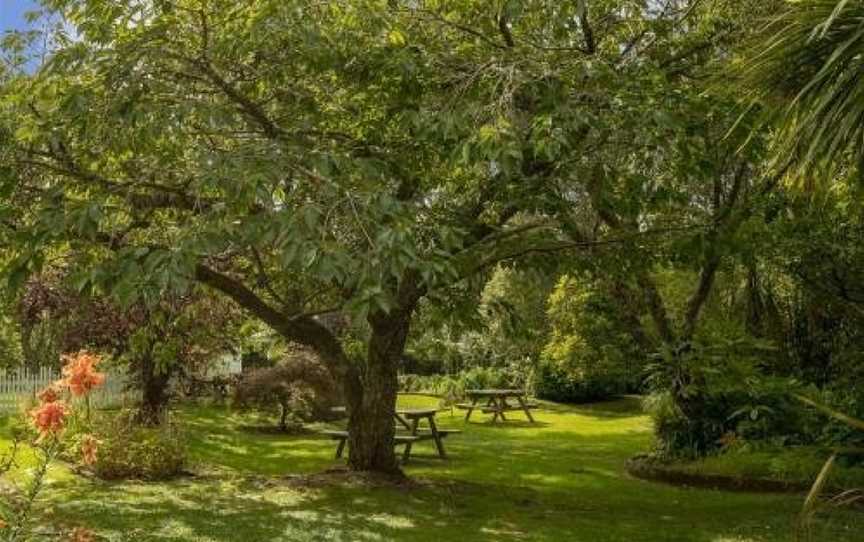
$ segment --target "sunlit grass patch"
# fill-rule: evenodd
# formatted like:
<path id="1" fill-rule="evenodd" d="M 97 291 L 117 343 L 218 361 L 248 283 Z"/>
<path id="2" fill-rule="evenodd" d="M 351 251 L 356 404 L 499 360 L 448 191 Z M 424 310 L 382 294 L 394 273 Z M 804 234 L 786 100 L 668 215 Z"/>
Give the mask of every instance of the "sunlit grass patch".
<path id="1" fill-rule="evenodd" d="M 631 400 L 583 406 L 548 405 L 536 412 L 536 426 L 520 421 L 492 424 L 484 416 L 465 424 L 461 411 L 441 411 L 438 425 L 463 430 L 445 441 L 450 459 L 438 460 L 432 446 L 416 446 L 417 457 L 405 469 L 418 483 L 401 488 L 346 482 L 344 478 L 315 474 L 340 464 L 333 459 L 334 444 L 313 434 L 299 436 L 255 434 L 240 429 L 251 418 L 219 406 L 186 407 L 177 414 L 187 431 L 195 476 L 162 483 L 100 482 L 65 473 L 55 478 L 38 513 L 45 523 L 60 526 L 89 525 L 105 540 L 221 542 L 236 541 L 459 541 L 710 542 L 786 542 L 792 534 L 792 522 L 802 503 L 796 495 L 765 495 L 684 489 L 632 479 L 624 469 L 627 458 L 651 446 L 650 425 Z M 851 542 L 860 540 L 861 513 L 843 512 L 817 524 L 818 531 L 825 541 Z M 428 406 L 434 398 L 399 398 L 404 406 Z"/>

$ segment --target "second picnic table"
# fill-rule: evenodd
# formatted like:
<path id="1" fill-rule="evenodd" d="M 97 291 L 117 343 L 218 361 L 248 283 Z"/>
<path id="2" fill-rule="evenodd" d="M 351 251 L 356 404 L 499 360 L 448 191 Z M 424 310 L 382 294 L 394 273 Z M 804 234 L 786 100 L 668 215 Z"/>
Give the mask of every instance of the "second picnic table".
<path id="1" fill-rule="evenodd" d="M 531 424 L 535 422 L 530 410 L 537 406 L 528 402 L 527 395 L 524 391 L 515 389 L 472 389 L 465 392 L 471 402 L 459 404 L 456 407 L 467 411 L 465 421 L 469 421 L 474 410 L 480 410 L 485 413 L 493 413 L 493 423 L 499 419 L 506 421 L 505 412 L 520 411 L 524 412 Z M 515 399 L 516 405 L 507 401 Z M 485 404 L 480 403 L 485 399 Z"/>

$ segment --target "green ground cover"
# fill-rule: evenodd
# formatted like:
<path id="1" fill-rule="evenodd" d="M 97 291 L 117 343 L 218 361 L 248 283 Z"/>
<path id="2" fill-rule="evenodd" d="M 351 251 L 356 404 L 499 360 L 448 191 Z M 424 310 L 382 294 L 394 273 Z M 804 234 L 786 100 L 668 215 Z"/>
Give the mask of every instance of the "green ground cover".
<path id="1" fill-rule="evenodd" d="M 810 485 L 825 462 L 831 450 L 812 447 L 795 447 L 793 448 L 774 448 L 735 452 L 708 457 L 688 463 L 666 466 L 672 469 L 690 473 L 701 474 L 722 475 L 736 478 L 778 480 L 794 484 Z M 840 490 L 864 487 L 864 468 L 860 468 L 860 460 L 859 456 L 841 455 L 832 470 L 827 484 Z"/>
<path id="2" fill-rule="evenodd" d="M 447 441 L 450 460 L 434 459 L 431 443 L 420 443 L 407 473 L 418 482 L 410 487 L 380 487 L 359 482 L 345 483 L 339 476 L 304 478 L 295 475 L 318 473 L 333 466 L 334 444 L 313 434 L 290 437 L 249 432 L 242 427 L 257 423 L 253 418 L 214 407 L 187 408 L 179 413 L 187 428 L 196 475 L 166 483 L 104 483 L 76 476 L 59 466 L 52 471 L 52 481 L 38 512 L 42 524 L 58 527 L 89 526 L 105 540 L 118 541 L 448 541 L 628 541 L 763 542 L 793 540 L 793 522 L 803 500 L 797 495 L 752 494 L 679 488 L 634 479 L 625 473 L 625 460 L 651 445 L 650 421 L 639 413 L 636 401 L 624 401 L 576 407 L 551 405 L 537 412 L 538 425 L 516 422 L 493 426 L 481 418 L 464 425 L 460 412 L 442 414 L 440 425 L 464 430 Z M 822 516 L 814 531 L 815 540 L 860 542 L 864 533 L 864 512 L 844 511 Z M 409 398 L 414 404 L 428 399 Z"/>

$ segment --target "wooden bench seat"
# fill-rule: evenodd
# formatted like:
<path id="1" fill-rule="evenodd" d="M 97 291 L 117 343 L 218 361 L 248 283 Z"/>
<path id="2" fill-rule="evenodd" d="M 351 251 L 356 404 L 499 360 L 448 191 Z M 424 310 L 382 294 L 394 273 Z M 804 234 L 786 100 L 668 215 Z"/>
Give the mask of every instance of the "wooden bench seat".
<path id="1" fill-rule="evenodd" d="M 478 408 L 484 413 L 505 412 L 516 411 L 523 411 L 527 408 L 528 409 L 536 409 L 540 406 L 536 404 L 527 404 L 523 406 L 521 405 L 514 405 L 503 408 L 495 406 L 483 406 Z"/>
<path id="2" fill-rule="evenodd" d="M 442 439 L 451 434 L 458 434 L 463 431 L 456 429 L 437 429 L 437 433 L 438 433 Z M 431 430 L 425 429 L 418 430 L 418 435 L 427 436 L 431 437 L 432 433 Z"/>
<path id="3" fill-rule="evenodd" d="M 340 430 L 326 430 L 321 433 L 329 436 L 332 440 L 347 440 L 349 435 L 348 431 Z M 402 434 L 398 434 L 394 436 L 394 441 L 398 444 L 410 442 L 414 442 L 421 439 L 419 436 L 406 435 Z M 443 434 L 443 430 L 438 432 Z"/>
<path id="4" fill-rule="evenodd" d="M 348 431 L 342 430 L 325 430 L 321 433 L 328 436 L 333 440 L 339 441 L 336 451 L 335 458 L 339 459 L 342 457 L 349 435 Z M 394 435 L 394 445 L 408 444 L 423 440 L 425 437 L 400 434 Z M 408 458 L 406 453 L 405 462 Z"/>

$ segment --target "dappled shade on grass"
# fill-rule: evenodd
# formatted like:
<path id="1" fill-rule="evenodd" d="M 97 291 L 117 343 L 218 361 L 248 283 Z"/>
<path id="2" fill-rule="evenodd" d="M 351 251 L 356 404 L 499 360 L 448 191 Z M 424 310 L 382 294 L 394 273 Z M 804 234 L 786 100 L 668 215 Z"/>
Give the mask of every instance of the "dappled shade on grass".
<path id="1" fill-rule="evenodd" d="M 632 479 L 624 471 L 625 459 L 648 448 L 652 439 L 648 419 L 633 410 L 634 402 L 624 401 L 580 407 L 553 405 L 536 413 L 541 424 L 492 424 L 482 419 L 465 425 L 459 412 L 439 414 L 439 425 L 464 430 L 448 442 L 449 461 L 436 458 L 433 445 L 415 447 L 416 456 L 406 470 L 418 482 L 398 487 L 339 482 L 304 484 L 291 474 L 316 473 L 335 466 L 332 442 L 313 435 L 290 436 L 250 434 L 241 427 L 255 422 L 247 416 L 216 408 L 191 408 L 183 411 L 198 476 L 169 483 L 141 484 L 132 482 L 109 484 L 67 478 L 51 485 L 51 503 L 42 510 L 55 524 L 94 526 L 107 540 L 202 541 L 440 541 L 451 540 L 504 541 L 626 541 L 765 542 L 790 540 L 793 518 L 802 503 L 796 495 L 764 495 L 683 489 Z M 822 540 L 849 542 L 859 540 L 864 517 L 858 512 L 835 514 L 817 526 Z M 406 406 L 420 406 L 413 397 Z"/>

